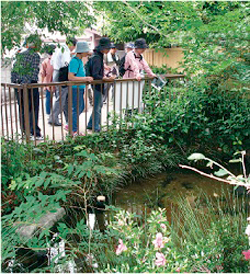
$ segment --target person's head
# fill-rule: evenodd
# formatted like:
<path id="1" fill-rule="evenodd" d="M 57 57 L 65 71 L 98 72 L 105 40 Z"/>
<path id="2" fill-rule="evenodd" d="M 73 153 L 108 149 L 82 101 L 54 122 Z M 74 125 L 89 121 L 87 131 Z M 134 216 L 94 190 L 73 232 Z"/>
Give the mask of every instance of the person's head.
<path id="1" fill-rule="evenodd" d="M 133 50 L 134 48 L 134 43 L 132 42 L 128 42 L 125 46 L 125 52 L 128 53 L 128 52 Z"/>
<path id="2" fill-rule="evenodd" d="M 136 40 L 134 46 L 135 46 L 135 50 L 137 53 L 142 54 L 148 47 L 148 46 L 144 38 L 140 38 Z"/>
<path id="3" fill-rule="evenodd" d="M 87 57 L 89 55 L 90 51 L 90 50 L 89 46 L 87 42 L 77 42 L 76 48 L 75 51 L 76 55 L 80 58 L 78 59 L 82 59 L 83 57 Z"/>
<path id="4" fill-rule="evenodd" d="M 109 38 L 105 37 L 102 37 L 99 41 L 99 45 L 97 46 L 97 50 L 98 50 L 104 54 L 107 54 L 110 50 L 111 46 L 111 42 L 110 42 Z"/>
<path id="5" fill-rule="evenodd" d="M 70 50 L 71 51 L 73 51 L 75 48 L 77 43 L 77 39 L 73 37 L 67 37 L 66 40 L 66 44 Z"/>
<path id="6" fill-rule="evenodd" d="M 116 53 L 117 49 L 115 44 L 113 43 L 111 43 L 110 53 L 114 55 Z"/>
<path id="7" fill-rule="evenodd" d="M 26 47 L 34 50 L 35 51 L 40 51 L 42 43 L 42 41 L 39 35 L 37 34 L 32 34 L 28 36 L 26 40 Z"/>

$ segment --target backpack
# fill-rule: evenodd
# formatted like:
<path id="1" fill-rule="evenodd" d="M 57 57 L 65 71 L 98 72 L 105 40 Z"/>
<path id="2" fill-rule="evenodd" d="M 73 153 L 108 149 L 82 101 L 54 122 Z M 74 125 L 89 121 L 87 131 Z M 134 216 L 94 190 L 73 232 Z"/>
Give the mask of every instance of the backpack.
<path id="1" fill-rule="evenodd" d="M 61 82 L 68 81 L 68 68 L 69 64 L 68 64 L 65 66 L 60 68 L 59 70 L 59 74 L 58 81 Z M 78 70 L 76 74 L 78 74 L 80 66 L 80 63 L 78 69 Z M 77 59 L 76 57 L 71 58 L 74 59 L 74 58 Z"/>
<path id="2" fill-rule="evenodd" d="M 125 67 L 123 66 L 125 66 L 125 62 L 126 54 L 121 58 L 119 69 L 119 73 L 121 77 L 123 77 L 126 71 Z"/>
<path id="3" fill-rule="evenodd" d="M 88 60 L 85 65 L 85 72 L 86 76 L 93 76 L 92 73 L 92 59 L 96 56 L 98 56 L 100 59 L 100 56 L 96 54 L 95 54 L 91 56 Z"/>
<path id="4" fill-rule="evenodd" d="M 122 57 L 119 68 L 119 73 L 122 78 L 127 70 L 133 71 L 130 69 L 130 65 L 126 70 L 125 68 L 125 64 L 126 54 Z M 139 58 L 141 60 L 139 60 L 140 62 L 143 58 L 141 54 L 139 57 L 136 57 L 135 52 L 134 54 L 135 58 Z"/>

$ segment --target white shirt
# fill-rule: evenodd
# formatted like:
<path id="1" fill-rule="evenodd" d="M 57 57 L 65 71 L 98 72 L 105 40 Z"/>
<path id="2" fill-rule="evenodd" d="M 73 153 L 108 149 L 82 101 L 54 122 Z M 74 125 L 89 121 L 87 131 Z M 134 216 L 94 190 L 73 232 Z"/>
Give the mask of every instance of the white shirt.
<path id="1" fill-rule="evenodd" d="M 54 70 L 58 70 L 63 67 L 68 65 L 71 59 L 70 52 L 70 51 L 67 45 L 65 44 L 58 48 L 57 48 L 55 52 L 53 54 L 51 60 L 51 65 L 53 66 Z"/>

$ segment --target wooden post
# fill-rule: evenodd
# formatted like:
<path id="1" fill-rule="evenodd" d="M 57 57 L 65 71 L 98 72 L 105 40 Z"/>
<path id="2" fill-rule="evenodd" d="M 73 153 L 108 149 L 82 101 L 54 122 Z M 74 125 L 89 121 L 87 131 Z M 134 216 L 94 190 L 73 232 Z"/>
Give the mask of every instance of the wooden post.
<path id="1" fill-rule="evenodd" d="M 24 117 L 25 123 L 24 127 L 25 129 L 26 141 L 27 143 L 30 142 L 30 124 L 29 106 L 29 102 L 28 93 L 27 84 L 24 84 L 23 87 L 23 94 L 24 110 Z"/>

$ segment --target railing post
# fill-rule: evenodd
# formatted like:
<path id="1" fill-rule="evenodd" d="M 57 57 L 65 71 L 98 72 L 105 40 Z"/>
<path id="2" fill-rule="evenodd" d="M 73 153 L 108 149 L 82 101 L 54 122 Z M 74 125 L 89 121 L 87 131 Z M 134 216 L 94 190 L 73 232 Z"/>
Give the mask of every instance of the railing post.
<path id="1" fill-rule="evenodd" d="M 68 123 L 69 135 L 72 136 L 73 136 L 72 131 L 72 85 L 69 85 L 68 88 Z"/>
<path id="2" fill-rule="evenodd" d="M 24 110 L 24 118 L 25 126 L 24 124 L 25 129 L 26 141 L 29 142 L 30 140 L 30 125 L 29 108 L 29 102 L 28 93 L 27 84 L 24 84 L 23 87 L 23 94 Z"/>
<path id="3" fill-rule="evenodd" d="M 5 112 L 6 129 L 7 138 L 9 138 L 8 122 L 8 118 L 7 105 L 7 99 L 6 94 L 7 84 L 5 84 L 4 87 L 4 98 Z"/>

